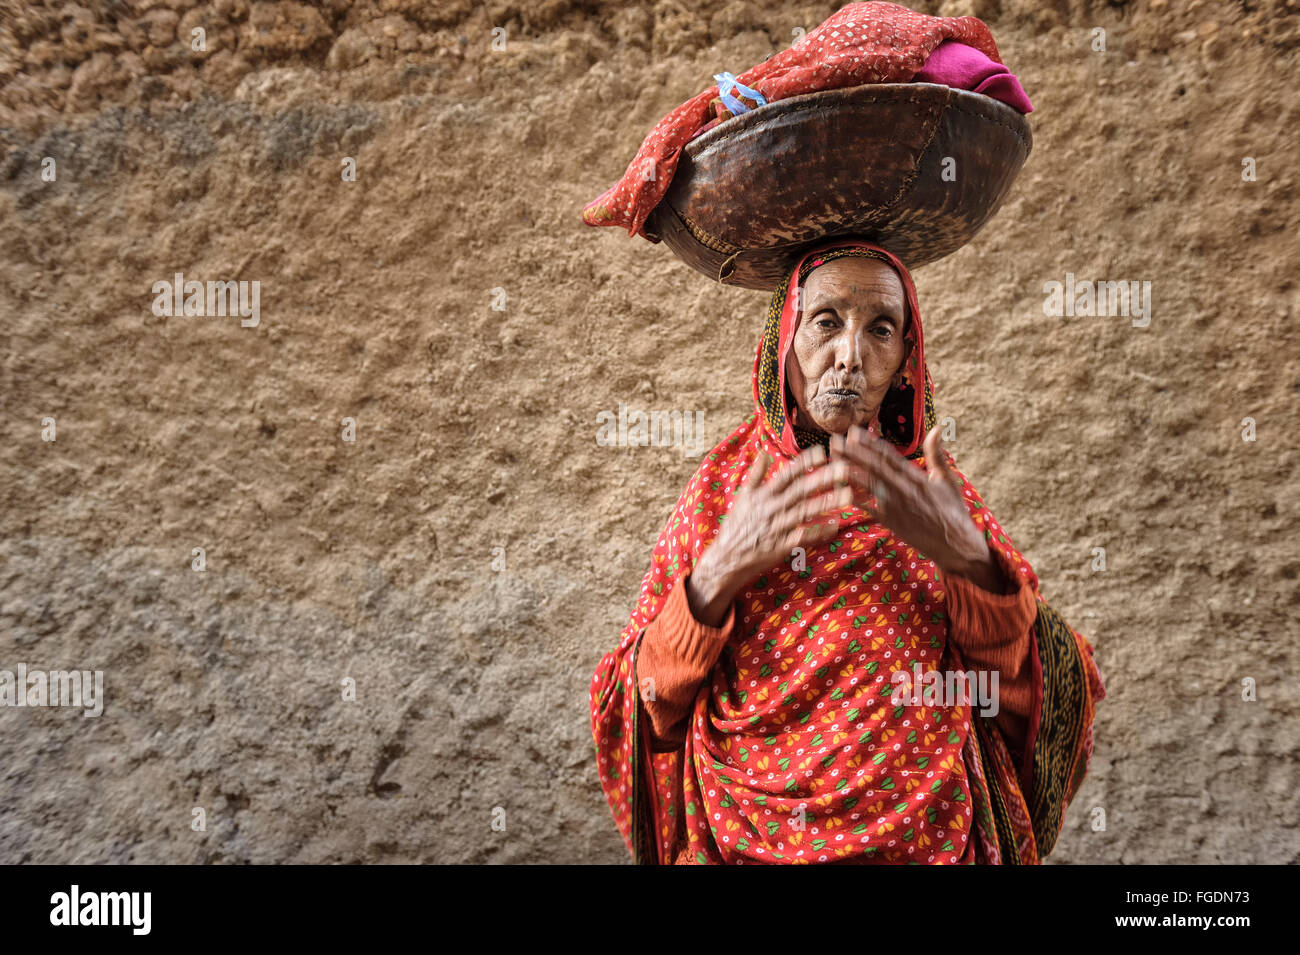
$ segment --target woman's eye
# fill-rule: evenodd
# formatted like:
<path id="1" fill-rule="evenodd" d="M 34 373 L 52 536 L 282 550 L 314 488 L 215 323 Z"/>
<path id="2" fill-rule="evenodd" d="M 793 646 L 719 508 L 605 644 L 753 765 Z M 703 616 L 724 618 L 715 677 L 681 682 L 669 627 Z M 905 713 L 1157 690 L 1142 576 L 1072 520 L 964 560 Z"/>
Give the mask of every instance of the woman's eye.
<path id="1" fill-rule="evenodd" d="M 873 331 L 877 333 L 878 337 L 885 338 L 889 337 L 893 332 L 892 326 L 885 323 L 880 323 L 874 327 Z"/>

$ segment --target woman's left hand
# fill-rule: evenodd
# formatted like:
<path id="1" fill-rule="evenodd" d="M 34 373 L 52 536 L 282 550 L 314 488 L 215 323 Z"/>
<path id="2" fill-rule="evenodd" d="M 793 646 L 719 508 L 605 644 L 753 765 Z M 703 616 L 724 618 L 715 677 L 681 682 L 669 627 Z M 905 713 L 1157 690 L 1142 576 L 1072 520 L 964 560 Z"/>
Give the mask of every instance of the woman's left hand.
<path id="1" fill-rule="evenodd" d="M 843 459 L 849 464 L 849 482 L 855 493 L 855 503 L 865 509 L 874 498 L 876 519 L 935 563 L 943 574 L 960 576 L 995 594 L 1007 592 L 1006 579 L 964 502 L 956 476 L 945 459 L 938 426 L 931 430 L 923 443 L 927 470 L 924 474 L 899 453 L 893 445 L 865 429 L 852 425 L 846 435 L 833 435 L 830 440 L 832 459 Z"/>

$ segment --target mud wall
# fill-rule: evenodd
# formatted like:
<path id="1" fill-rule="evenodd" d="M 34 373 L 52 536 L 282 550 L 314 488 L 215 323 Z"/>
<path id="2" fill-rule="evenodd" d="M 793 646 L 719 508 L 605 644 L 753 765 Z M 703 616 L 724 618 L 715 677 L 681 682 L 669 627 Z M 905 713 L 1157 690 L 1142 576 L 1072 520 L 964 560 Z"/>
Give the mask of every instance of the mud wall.
<path id="1" fill-rule="evenodd" d="M 678 448 L 606 448 L 595 443 L 597 414 L 620 406 L 700 412 L 711 441 L 726 436 L 750 410 L 749 374 L 766 297 L 707 283 L 658 246 L 580 224 L 579 209 L 618 177 L 651 124 L 725 68 L 739 74 L 827 17 L 832 4 L 724 3 L 212 2 L 0 3 L 0 495 L 0 663 L 104 670 L 107 700 L 98 719 L 64 709 L 0 709 L 0 858 L 36 862 L 621 862 L 627 858 L 598 787 L 586 711 L 589 676 L 627 621 L 657 533 L 696 463 Z M 939 412 L 957 423 L 952 453 L 1040 574 L 1043 592 L 1093 644 L 1108 684 L 1091 775 L 1069 812 L 1054 862 L 1292 862 L 1300 855 L 1297 534 L 1297 128 L 1295 3 L 987 1 L 918 4 L 922 10 L 984 17 L 1033 101 L 1034 153 L 1001 214 L 969 247 L 916 273 Z M 1151 281 L 1152 319 L 1045 317 L 1043 285 L 1066 278 Z M 259 281 L 259 318 L 155 316 L 153 284 L 185 278 Z"/>

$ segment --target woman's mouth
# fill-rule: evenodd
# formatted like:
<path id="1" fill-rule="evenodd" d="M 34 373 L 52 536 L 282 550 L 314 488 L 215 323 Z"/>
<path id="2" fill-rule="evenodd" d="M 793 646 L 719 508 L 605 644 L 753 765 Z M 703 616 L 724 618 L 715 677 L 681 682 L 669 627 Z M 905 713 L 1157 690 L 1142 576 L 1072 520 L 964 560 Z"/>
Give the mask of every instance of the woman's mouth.
<path id="1" fill-rule="evenodd" d="M 858 399 L 860 397 L 859 393 L 851 389 L 841 388 L 834 388 L 823 392 L 823 396 L 830 400 L 838 402 L 844 402 Z"/>

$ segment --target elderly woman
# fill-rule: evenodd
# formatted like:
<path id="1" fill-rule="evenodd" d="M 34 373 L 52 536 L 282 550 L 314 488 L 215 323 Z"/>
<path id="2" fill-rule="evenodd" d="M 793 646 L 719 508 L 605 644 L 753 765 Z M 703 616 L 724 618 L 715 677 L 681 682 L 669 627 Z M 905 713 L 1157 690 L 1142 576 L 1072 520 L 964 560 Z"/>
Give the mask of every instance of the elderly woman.
<path id="1" fill-rule="evenodd" d="M 1037 577 L 939 443 L 914 283 L 896 256 L 868 242 L 840 241 L 806 253 L 773 296 L 753 372 L 755 413 L 703 459 L 659 538 L 635 611 L 617 649 L 603 659 L 591 685 L 591 716 L 601 782 L 619 828 L 637 863 L 1036 863 L 1051 850 L 1090 760 L 1093 705 L 1105 695 L 1090 645 L 1041 600 Z"/>

